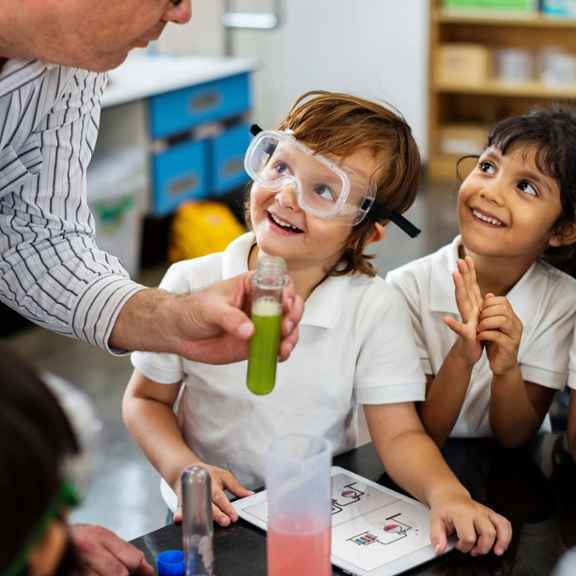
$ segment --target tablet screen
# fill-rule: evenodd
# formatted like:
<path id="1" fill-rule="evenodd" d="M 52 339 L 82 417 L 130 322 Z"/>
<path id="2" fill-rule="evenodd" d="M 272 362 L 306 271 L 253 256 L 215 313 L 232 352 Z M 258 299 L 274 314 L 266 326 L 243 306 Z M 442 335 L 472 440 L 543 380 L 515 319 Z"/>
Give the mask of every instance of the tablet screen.
<path id="1" fill-rule="evenodd" d="M 430 517 L 428 508 L 413 499 L 338 467 L 333 467 L 331 471 L 332 479 L 332 563 L 353 573 L 363 576 L 386 576 L 396 574 L 434 558 L 436 554 L 430 542 Z M 233 503 L 242 518 L 266 530 L 267 515 L 266 495 L 265 491 Z"/>

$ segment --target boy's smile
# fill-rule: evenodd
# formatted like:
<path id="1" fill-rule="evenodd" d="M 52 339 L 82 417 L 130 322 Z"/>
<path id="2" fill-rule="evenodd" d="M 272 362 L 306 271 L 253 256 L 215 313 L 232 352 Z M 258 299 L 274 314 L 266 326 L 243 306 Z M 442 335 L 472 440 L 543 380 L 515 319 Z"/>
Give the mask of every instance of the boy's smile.
<path id="1" fill-rule="evenodd" d="M 464 245 L 469 252 L 482 256 L 509 257 L 529 263 L 539 257 L 554 239 L 553 227 L 561 213 L 561 204 L 559 187 L 554 179 L 538 169 L 535 148 L 518 145 L 504 155 L 495 148 L 487 149 L 461 185 L 458 197 L 458 213 L 460 230 Z"/>
<path id="2" fill-rule="evenodd" d="M 250 204 L 250 218 L 259 249 L 269 254 L 281 256 L 287 261 L 288 269 L 293 275 L 295 271 L 303 272 L 306 277 L 317 283 L 339 262 L 352 228 L 352 222 L 338 218 L 324 219 L 305 212 L 299 205 L 296 191 L 294 185 L 290 183 L 278 190 L 272 190 L 255 182 L 251 187 Z M 359 150 L 345 158 L 345 168 L 365 174 L 373 173 L 377 167 L 377 161 L 369 150 Z"/>
<path id="3" fill-rule="evenodd" d="M 351 225 L 346 226 L 334 219 L 326 220 L 308 214 L 299 207 L 294 189 L 288 186 L 278 191 L 272 191 L 258 184 L 253 184 L 251 192 L 250 213 L 253 228 L 259 249 L 271 255 L 281 256 L 287 261 L 288 269 L 306 270 L 322 277 L 338 262 L 346 240 L 351 230 Z"/>
<path id="4" fill-rule="evenodd" d="M 273 229 L 278 233 L 282 235 L 302 234 L 303 232 L 302 228 L 299 227 L 294 224 L 288 219 L 282 217 L 272 208 L 265 212 L 267 217 L 271 224 Z"/>

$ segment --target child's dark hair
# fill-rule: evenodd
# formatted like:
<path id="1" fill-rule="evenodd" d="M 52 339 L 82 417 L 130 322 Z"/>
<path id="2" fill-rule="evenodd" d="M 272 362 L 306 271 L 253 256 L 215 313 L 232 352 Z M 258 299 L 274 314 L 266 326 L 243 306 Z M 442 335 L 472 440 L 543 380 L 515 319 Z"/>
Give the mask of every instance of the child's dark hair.
<path id="1" fill-rule="evenodd" d="M 519 145 L 535 147 L 535 159 L 538 170 L 554 179 L 559 187 L 562 210 L 554 226 L 554 232 L 560 235 L 576 223 L 576 109 L 553 104 L 552 106 L 535 108 L 525 115 L 511 117 L 498 122 L 490 132 L 488 138 L 488 147 L 494 147 L 504 154 Z M 563 270 L 574 273 L 575 269 L 576 244 L 559 247 L 549 247 L 542 256 L 546 261 Z"/>
<path id="2" fill-rule="evenodd" d="M 29 365 L 19 358 L 8 345 L 0 343 L 0 506 L 8 529 L 4 531 L 0 548 L 0 574 L 4 572 L 17 555 L 26 545 L 33 531 L 39 524 L 57 495 L 63 482 L 62 471 L 65 458 L 78 453 L 79 445 L 70 424 L 57 399 Z"/>
<path id="3" fill-rule="evenodd" d="M 324 91 L 310 91 L 299 97 L 293 104 L 286 117 L 279 125 L 280 130 L 291 130 L 295 138 L 302 142 L 319 154 L 331 155 L 343 159 L 359 150 L 367 149 L 373 153 L 378 162 L 378 169 L 370 180 L 376 191 L 375 200 L 391 212 L 403 213 L 413 204 L 418 189 L 421 166 L 419 151 L 409 126 L 399 113 L 388 106 L 348 94 Z M 331 275 L 343 275 L 356 272 L 373 276 L 377 273 L 370 261 L 372 256 L 364 254 L 364 250 L 374 229 L 375 217 L 370 210 L 366 217 L 358 225 L 354 226 L 341 259 L 332 271 Z"/>

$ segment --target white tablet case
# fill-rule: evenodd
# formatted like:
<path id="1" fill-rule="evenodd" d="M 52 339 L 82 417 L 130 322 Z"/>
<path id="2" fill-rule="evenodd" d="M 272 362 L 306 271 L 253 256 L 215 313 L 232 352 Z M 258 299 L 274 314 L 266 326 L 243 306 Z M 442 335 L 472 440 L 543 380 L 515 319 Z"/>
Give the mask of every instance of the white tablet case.
<path id="1" fill-rule="evenodd" d="M 429 509 L 417 501 L 339 467 L 332 467 L 332 564 L 358 576 L 393 576 L 432 559 L 437 556 L 430 542 L 430 518 Z M 267 521 L 266 490 L 257 494 L 232 502 L 240 517 L 265 530 Z"/>

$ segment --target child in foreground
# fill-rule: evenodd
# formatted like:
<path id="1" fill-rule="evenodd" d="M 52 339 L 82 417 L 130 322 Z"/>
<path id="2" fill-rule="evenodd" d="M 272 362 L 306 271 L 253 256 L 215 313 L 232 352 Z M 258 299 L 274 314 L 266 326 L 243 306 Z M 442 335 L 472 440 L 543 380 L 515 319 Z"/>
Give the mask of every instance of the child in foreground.
<path id="1" fill-rule="evenodd" d="M 299 98 L 277 130 L 258 133 L 246 155 L 246 167 L 254 182 L 250 190 L 249 217 L 253 231 L 232 242 L 225 252 L 172 265 L 160 287 L 182 294 L 255 267 L 260 253 L 283 257 L 297 293 L 306 301 L 298 343 L 289 360 L 278 366 L 275 390 L 266 397 L 255 396 L 246 389 L 246 362 L 225 366 L 207 366 L 167 354 L 133 353 L 135 370 L 124 396 L 123 411 L 125 423 L 168 486 L 177 491 L 181 471 L 190 464 L 205 466 L 212 478 L 214 519 L 224 527 L 238 518 L 223 490 L 241 497 L 263 484 L 262 458 L 273 436 L 301 432 L 329 439 L 335 455 L 355 447 L 358 406 L 364 409 L 370 433 L 384 467 L 396 483 L 432 508 L 431 538 L 438 552 L 446 548 L 448 535 L 456 533 L 460 550 L 474 554 L 504 553 L 512 535 L 509 521 L 473 500 L 446 465 L 440 453 L 421 425 L 413 403 L 424 400 L 425 382 L 413 340 L 408 313 L 400 295 L 379 278 L 364 251 L 368 244 L 383 239 L 387 222 L 392 221 L 413 234 L 415 228 L 400 215 L 412 205 L 417 191 L 420 163 L 417 147 L 406 122 L 384 106 L 344 94 L 314 91 Z"/>
<path id="2" fill-rule="evenodd" d="M 63 381 L 53 376 L 42 378 L 6 344 L 0 344 L 0 504 L 5 522 L 0 549 L 0 575 L 5 576 L 70 576 L 129 573 L 152 576 L 154 571 L 142 552 L 124 542 L 104 527 L 85 524 L 69 525 L 68 512 L 78 504 L 78 493 L 85 483 L 87 474 L 92 467 L 87 466 L 99 425 L 89 401 L 84 395 Z"/>
<path id="3" fill-rule="evenodd" d="M 0 549 L 0 574 L 8 576 L 61 574 L 69 575 L 82 573 L 80 559 L 71 537 L 65 517 L 67 510 L 76 504 L 75 488 L 66 472 L 66 461 L 78 456 L 80 448 L 74 432 L 60 404 L 42 380 L 6 346 L 2 344 L 0 351 L 0 467 L 2 471 L 0 497 L 3 513 L 10 526 L 3 534 Z"/>
<path id="4" fill-rule="evenodd" d="M 494 436 L 506 447 L 524 445 L 541 429 L 555 393 L 565 386 L 568 376 L 568 360 L 576 309 L 576 281 L 558 268 L 574 257 L 576 238 L 576 112 L 555 107 L 500 121 L 490 132 L 486 149 L 465 174 L 458 195 L 458 216 L 460 235 L 449 245 L 430 255 L 390 272 L 386 279 L 401 291 L 408 305 L 417 339 L 418 350 L 427 379 L 426 401 L 418 406 L 424 427 L 441 446 L 448 436 L 469 437 Z M 455 289 L 449 281 L 452 275 Z"/>

